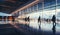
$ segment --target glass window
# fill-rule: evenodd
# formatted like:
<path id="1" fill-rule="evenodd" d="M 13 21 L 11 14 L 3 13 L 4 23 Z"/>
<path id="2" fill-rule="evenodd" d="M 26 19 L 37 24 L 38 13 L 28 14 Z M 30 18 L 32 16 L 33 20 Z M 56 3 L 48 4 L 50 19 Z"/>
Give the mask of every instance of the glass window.
<path id="1" fill-rule="evenodd" d="M 57 0 L 57 10 L 56 10 L 57 22 L 58 24 L 60 21 L 60 0 Z"/>
<path id="2" fill-rule="evenodd" d="M 37 5 L 34 5 L 34 12 L 37 11 Z"/>
<path id="3" fill-rule="evenodd" d="M 49 20 L 51 20 L 53 15 L 56 15 L 56 1 L 55 0 L 54 1 L 53 0 L 50 0 L 48 1 L 48 0 L 44 0 L 44 8 L 42 14 L 43 16 L 42 16 L 43 21 L 45 21 L 46 20 L 50 22 Z M 43 5 L 43 4 L 42 5 Z M 47 20 L 48 19 L 48 20 Z"/>
<path id="4" fill-rule="evenodd" d="M 31 12 L 35 11 L 34 10 L 34 6 L 31 7 Z"/>
<path id="5" fill-rule="evenodd" d="M 38 3 L 38 10 L 40 11 L 42 8 L 42 3 Z"/>

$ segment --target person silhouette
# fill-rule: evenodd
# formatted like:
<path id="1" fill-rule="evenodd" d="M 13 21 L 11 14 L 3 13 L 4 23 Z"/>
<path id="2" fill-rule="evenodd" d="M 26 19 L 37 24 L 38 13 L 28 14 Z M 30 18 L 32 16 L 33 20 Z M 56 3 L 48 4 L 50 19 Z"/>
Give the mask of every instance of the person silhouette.
<path id="1" fill-rule="evenodd" d="M 25 17 L 25 23 L 27 21 L 27 17 Z"/>
<path id="2" fill-rule="evenodd" d="M 52 27 L 53 33 L 53 35 L 55 35 L 56 31 L 56 17 L 57 16 L 53 15 L 52 19 L 53 25 L 53 29 Z"/>
<path id="3" fill-rule="evenodd" d="M 55 25 L 56 27 L 56 16 L 54 14 L 52 18 L 53 26 Z"/>
<path id="4" fill-rule="evenodd" d="M 30 24 L 30 16 L 29 17 L 28 15 L 27 20 Z M 28 25 L 29 27 L 29 24 Z"/>
<path id="5" fill-rule="evenodd" d="M 29 17 L 31 16 L 28 16 L 27 20 L 28 18 L 28 22 L 30 22 L 30 18 Z"/>
<path id="6" fill-rule="evenodd" d="M 41 19 L 39 15 L 38 20 L 39 30 L 41 26 Z"/>
<path id="7" fill-rule="evenodd" d="M 14 23 L 15 19 L 14 16 L 12 16 L 12 20 Z"/>

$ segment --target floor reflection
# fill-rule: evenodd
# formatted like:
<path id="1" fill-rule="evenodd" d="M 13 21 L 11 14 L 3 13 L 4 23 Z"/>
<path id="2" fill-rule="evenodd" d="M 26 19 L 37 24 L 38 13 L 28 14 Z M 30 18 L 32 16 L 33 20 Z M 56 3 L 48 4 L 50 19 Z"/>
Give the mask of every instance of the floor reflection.
<path id="1" fill-rule="evenodd" d="M 41 27 L 41 30 L 46 31 L 51 31 L 52 32 L 53 25 L 52 21 L 50 22 L 43 21 L 41 22 L 41 26 L 39 27 L 40 23 L 39 24 L 37 20 L 32 20 L 29 22 L 29 26 L 38 30 L 39 30 L 40 27 Z M 60 32 L 60 22 L 57 22 L 56 27 L 56 32 Z"/>

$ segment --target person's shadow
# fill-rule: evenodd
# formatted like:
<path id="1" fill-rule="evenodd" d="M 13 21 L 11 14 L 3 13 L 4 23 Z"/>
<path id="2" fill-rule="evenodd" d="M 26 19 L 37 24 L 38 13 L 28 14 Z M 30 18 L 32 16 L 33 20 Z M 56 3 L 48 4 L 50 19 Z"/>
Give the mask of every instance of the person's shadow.
<path id="1" fill-rule="evenodd" d="M 56 26 L 54 24 L 52 30 L 53 31 L 53 35 L 56 35 Z"/>

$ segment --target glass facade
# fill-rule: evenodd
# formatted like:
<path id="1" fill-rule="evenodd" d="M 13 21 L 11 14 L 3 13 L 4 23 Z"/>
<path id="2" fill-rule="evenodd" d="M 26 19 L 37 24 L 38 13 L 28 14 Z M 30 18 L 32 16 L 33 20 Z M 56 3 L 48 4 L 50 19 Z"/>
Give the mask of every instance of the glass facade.
<path id="1" fill-rule="evenodd" d="M 60 11 L 60 0 L 51 0 L 47 1 L 49 0 L 44 0 L 43 2 L 39 2 L 39 3 L 26 9 L 21 11 L 24 12 L 21 14 L 25 13 L 23 14 L 33 13 L 31 14 L 35 13 L 40 14 L 33 17 L 41 16 L 41 18 L 46 19 L 51 19 L 53 15 L 55 15 L 58 21 L 58 18 L 60 21 L 60 15 L 59 17 Z M 32 14 L 31 16 L 33 16 Z"/>

